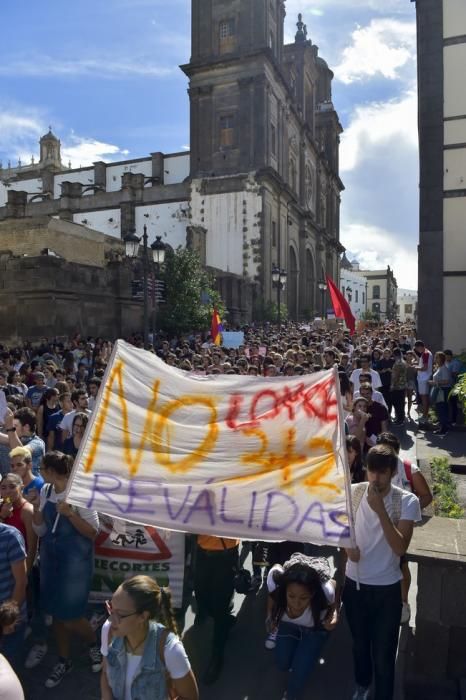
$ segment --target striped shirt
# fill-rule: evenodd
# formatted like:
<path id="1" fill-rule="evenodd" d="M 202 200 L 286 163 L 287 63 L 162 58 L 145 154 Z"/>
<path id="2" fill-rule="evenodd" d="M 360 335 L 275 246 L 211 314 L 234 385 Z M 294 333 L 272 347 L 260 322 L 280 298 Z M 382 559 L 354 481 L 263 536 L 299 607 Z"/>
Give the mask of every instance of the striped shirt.
<path id="1" fill-rule="evenodd" d="M 23 537 L 19 531 L 13 527 L 0 522 L 0 603 L 10 599 L 13 593 L 15 585 L 15 579 L 12 570 L 12 565 L 19 561 L 26 560 L 26 551 Z"/>

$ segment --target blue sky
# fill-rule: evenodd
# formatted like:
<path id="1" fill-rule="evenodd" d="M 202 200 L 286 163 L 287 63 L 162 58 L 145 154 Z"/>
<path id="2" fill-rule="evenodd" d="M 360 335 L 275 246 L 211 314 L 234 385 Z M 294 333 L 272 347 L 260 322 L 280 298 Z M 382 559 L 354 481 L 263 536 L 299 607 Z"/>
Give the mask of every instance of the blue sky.
<path id="1" fill-rule="evenodd" d="M 0 47 L 0 158 L 4 164 L 38 155 L 38 139 L 50 125 L 61 140 L 64 160 L 78 167 L 100 159 L 108 161 L 144 156 L 153 151 L 175 152 L 189 147 L 189 109 L 186 78 L 177 66 L 190 60 L 190 0 L 80 0 L 74 4 L 55 0 L 19 0 L 1 5 L 2 41 Z M 341 241 L 366 266 L 373 268 L 393 265 L 400 287 L 413 289 L 417 287 L 418 183 L 416 105 L 415 24 L 414 5 L 408 0 L 287 0 L 286 37 L 293 40 L 298 11 L 303 13 L 309 36 L 335 72 L 333 98 L 345 130 L 341 147 L 341 176 L 347 189 L 343 196 Z"/>

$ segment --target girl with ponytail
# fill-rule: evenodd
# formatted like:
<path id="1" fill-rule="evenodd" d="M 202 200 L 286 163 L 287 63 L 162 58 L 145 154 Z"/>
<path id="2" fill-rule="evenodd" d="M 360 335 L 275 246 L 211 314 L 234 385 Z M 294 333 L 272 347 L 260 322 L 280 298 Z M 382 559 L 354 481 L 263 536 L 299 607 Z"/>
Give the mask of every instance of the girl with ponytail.
<path id="1" fill-rule="evenodd" d="M 198 691 L 196 681 L 182 643 L 178 637 L 175 619 L 171 603 L 171 595 L 168 589 L 160 586 L 151 577 L 140 575 L 124 581 L 106 604 L 109 618 L 102 628 L 101 639 L 101 650 L 104 660 L 101 678 L 101 700 L 168 700 L 173 697 L 182 700 L 198 700 Z"/>

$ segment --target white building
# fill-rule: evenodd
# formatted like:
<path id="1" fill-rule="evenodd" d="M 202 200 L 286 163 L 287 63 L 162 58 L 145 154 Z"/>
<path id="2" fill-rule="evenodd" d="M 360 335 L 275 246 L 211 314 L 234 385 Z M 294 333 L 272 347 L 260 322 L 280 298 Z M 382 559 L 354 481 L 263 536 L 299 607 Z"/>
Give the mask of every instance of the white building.
<path id="1" fill-rule="evenodd" d="M 348 301 L 352 312 L 356 319 L 360 320 L 367 309 L 367 280 L 362 276 L 358 270 L 359 266 L 357 261 L 349 262 L 344 253 L 340 265 L 340 290 Z"/>
<path id="2" fill-rule="evenodd" d="M 401 322 L 412 321 L 417 322 L 417 313 L 418 293 L 414 290 L 399 289 L 397 299 L 397 312 L 398 318 Z"/>

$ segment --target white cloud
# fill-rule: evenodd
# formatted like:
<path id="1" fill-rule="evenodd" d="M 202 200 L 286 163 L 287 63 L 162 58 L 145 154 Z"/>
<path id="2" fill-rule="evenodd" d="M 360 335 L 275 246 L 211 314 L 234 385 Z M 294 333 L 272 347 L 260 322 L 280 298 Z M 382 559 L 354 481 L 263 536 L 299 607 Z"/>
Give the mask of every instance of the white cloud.
<path id="1" fill-rule="evenodd" d="M 406 9 L 406 0 L 354 0 L 350 3 L 346 0 L 286 0 L 286 7 L 287 15 L 293 15 L 300 12 L 304 15 L 316 9 L 331 10 L 339 9 L 348 10 L 349 4 L 351 10 L 369 10 L 385 14 L 401 13 L 407 14 L 413 10 L 408 6 Z"/>
<path id="2" fill-rule="evenodd" d="M 72 167 L 88 166 L 97 161 L 109 162 L 120 159 L 125 159 L 129 151 L 112 144 L 105 143 L 95 139 L 85 138 L 74 135 L 72 135 L 70 140 L 62 142 L 62 160 L 66 165 L 70 161 Z"/>
<path id="3" fill-rule="evenodd" d="M 400 77 L 400 70 L 410 62 L 414 63 L 416 56 L 416 27 L 414 22 L 405 22 L 397 20 L 383 18 L 385 19 L 373 19 L 368 26 L 357 28 L 352 34 L 352 43 L 343 50 L 341 62 L 334 69 L 336 79 L 348 84 L 353 82 L 380 76 L 392 80 Z"/>
<path id="4" fill-rule="evenodd" d="M 48 131 L 47 121 L 43 115 L 31 108 L 17 106 L 13 109 L 0 109 L 0 153 L 3 157 L 3 164 L 6 165 L 9 159 L 14 167 L 19 158 L 24 163 L 29 161 L 32 154 L 37 158 L 39 149 L 38 142 L 41 136 Z M 107 162 L 127 158 L 130 150 L 95 139 L 81 136 L 72 132 L 68 135 L 61 138 L 61 149 L 62 161 L 67 165 L 70 160 L 72 167 L 92 165 L 93 162 L 100 160 Z"/>
<path id="5" fill-rule="evenodd" d="M 11 160 L 12 165 L 16 165 L 15 159 L 21 158 L 23 160 L 29 159 L 32 154 L 38 152 L 38 139 L 45 132 L 41 115 L 31 110 L 23 109 L 19 113 L 14 109 L 8 108 L 0 109 L 0 153 L 3 157 L 3 165 L 7 164 L 8 160 Z"/>
<path id="6" fill-rule="evenodd" d="M 418 273 L 418 259 L 416 250 L 411 246 L 402 244 L 396 241 L 390 232 L 378 227 L 354 223 L 343 228 L 341 234 L 342 244 L 350 251 L 351 257 L 355 257 L 359 262 L 362 269 L 386 269 L 388 264 L 393 269 L 399 287 L 410 289 L 417 289 Z"/>
<path id="7" fill-rule="evenodd" d="M 363 161 L 370 158 L 371 148 L 388 143 L 395 138 L 409 149 L 417 149 L 418 142 L 417 121 L 417 94 L 414 89 L 406 92 L 400 98 L 384 102 L 378 102 L 357 106 L 352 115 L 349 125 L 342 136 L 340 158 L 340 169 L 342 173 L 353 170 Z"/>
<path id="8" fill-rule="evenodd" d="M 178 73 L 179 69 L 175 66 L 168 66 L 160 65 L 144 58 L 137 58 L 113 60 L 104 58 L 96 58 L 69 60 L 54 58 L 47 55 L 37 55 L 5 61 L 0 64 L 0 75 L 9 75 L 25 77 L 57 77 L 88 76 L 112 79 L 116 78 L 147 77 L 163 78 Z"/>

